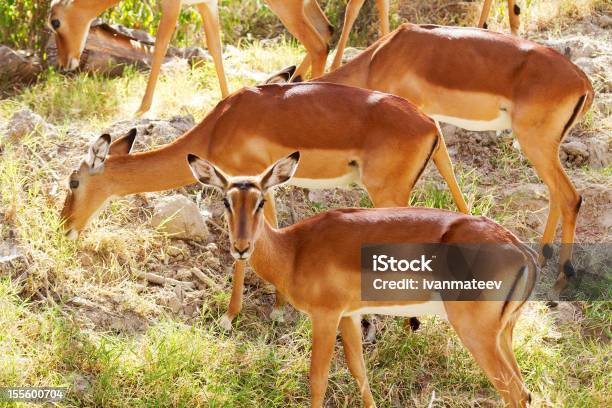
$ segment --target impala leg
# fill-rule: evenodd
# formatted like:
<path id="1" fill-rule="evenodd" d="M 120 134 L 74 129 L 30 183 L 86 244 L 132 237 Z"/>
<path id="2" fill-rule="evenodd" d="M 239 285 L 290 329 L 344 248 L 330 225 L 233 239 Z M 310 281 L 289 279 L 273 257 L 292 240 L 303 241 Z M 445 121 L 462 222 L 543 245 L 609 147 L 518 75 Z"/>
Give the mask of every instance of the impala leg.
<path id="1" fill-rule="evenodd" d="M 391 207 L 402 207 L 408 204 L 413 185 L 415 184 L 418 174 L 406 176 L 405 174 L 391 175 L 382 175 L 375 172 L 371 176 L 369 168 L 370 163 L 364 167 L 362 178 L 362 182 L 369 195 L 374 207 L 380 208 Z M 404 184 L 398 185 L 396 189 L 389 189 L 386 185 L 386 180 L 402 180 L 407 178 L 411 181 L 405 185 Z M 412 331 L 416 331 L 420 326 L 420 322 L 417 317 L 411 317 L 408 321 L 407 325 Z M 381 157 L 387 157 L 385 154 Z M 372 169 L 376 168 L 375 164 Z M 425 161 L 424 165 L 428 164 Z"/>
<path id="2" fill-rule="evenodd" d="M 221 327 L 226 330 L 231 330 L 231 325 L 233 320 L 238 314 L 241 311 L 242 305 L 244 282 L 244 278 L 246 265 L 246 261 L 241 261 L 239 260 L 235 262 L 232 283 L 232 290 L 229 307 L 226 313 L 222 317 L 220 323 Z"/>
<path id="3" fill-rule="evenodd" d="M 365 0 L 349 0 L 347 6 L 341 35 L 336 49 L 336 53 L 333 61 L 331 66 L 331 70 L 338 68 L 341 64 L 344 51 L 349 38 L 350 32 L 362 6 Z"/>
<path id="4" fill-rule="evenodd" d="M 545 243 L 551 242 L 560 212 L 562 223 L 562 244 L 560 256 L 560 271 L 556 282 L 550 294 L 552 300 L 557 300 L 561 291 L 566 287 L 568 279 L 574 274 L 574 269 L 571 263 L 572 250 L 577 216 L 579 211 L 582 200 L 563 168 L 558 155 L 559 142 L 545 145 L 536 137 L 529 138 L 527 135 L 516 132 L 522 150 L 525 155 L 532 163 L 537 173 L 548 187 L 550 196 L 550 210 L 546 230 Z M 543 245 L 543 255 L 547 254 Z"/>
<path id="5" fill-rule="evenodd" d="M 371 392 L 367 377 L 365 363 L 363 355 L 360 316 L 357 315 L 353 316 L 340 318 L 340 328 L 345 356 L 349 370 L 357 382 L 364 405 L 367 408 L 376 406 Z"/>
<path id="6" fill-rule="evenodd" d="M 321 408 L 323 405 L 325 394 L 327 388 L 329 371 L 334 348 L 339 319 L 339 315 L 331 315 L 327 310 L 316 313 L 311 316 L 312 324 L 312 349 L 310 371 L 311 403 L 311 408 Z"/>
<path id="7" fill-rule="evenodd" d="M 306 54 L 303 60 L 297 68 L 289 82 L 302 82 L 304 79 L 311 65 L 311 59 L 309 54 Z"/>
<path id="8" fill-rule="evenodd" d="M 310 22 L 317 31 L 322 38 L 326 44 L 328 44 L 333 34 L 334 29 L 316 0 L 307 0 L 304 4 L 304 10 L 307 17 Z"/>
<path id="9" fill-rule="evenodd" d="M 492 3 L 492 0 L 484 0 L 482 9 L 478 25 L 478 27 L 487 29 L 488 28 L 487 21 L 490 11 Z"/>
<path id="10" fill-rule="evenodd" d="M 174 32 L 181 6 L 181 2 L 177 0 L 163 0 L 161 3 L 162 13 L 160 22 L 157 33 L 151 65 L 151 70 L 146 89 L 139 109 L 135 115 L 140 116 L 149 110 L 151 106 L 157 80 L 159 76 L 161 66 L 167 50 L 169 43 Z"/>
<path id="11" fill-rule="evenodd" d="M 274 195 L 272 191 L 268 191 L 265 195 L 266 200 L 264 204 L 264 216 L 268 221 L 274 228 L 278 228 L 278 223 L 276 210 L 275 206 Z M 270 315 L 270 318 L 275 321 L 283 321 L 285 300 L 279 292 L 276 292 L 275 297 L 275 304 L 273 309 Z"/>
<path id="12" fill-rule="evenodd" d="M 220 26 L 217 1 L 198 3 L 197 7 L 202 17 L 208 50 L 212 56 L 220 85 L 222 98 L 229 96 L 229 91 L 228 87 L 222 59 L 222 46 L 220 36 Z"/>
<path id="13" fill-rule="evenodd" d="M 512 35 L 518 35 L 518 31 L 520 26 L 520 17 L 521 10 L 519 6 L 515 0 L 508 0 L 508 7 L 509 21 Z"/>
<path id="14" fill-rule="evenodd" d="M 500 327 L 499 316 L 500 302 L 481 302 L 471 303 L 472 309 L 493 308 L 491 313 L 486 312 L 485 316 L 475 316 L 469 310 L 468 302 L 450 302 L 454 305 L 446 304 L 449 321 L 466 347 L 470 352 L 503 399 L 506 406 L 514 408 L 526 407 L 530 399 L 530 395 L 523 383 L 521 377 L 516 375 L 514 366 L 518 367 L 513 353 L 505 351 L 508 339 L 503 334 L 505 327 Z M 462 319 L 466 314 L 474 317 L 474 319 Z M 460 306 L 456 303 L 465 303 Z M 474 324 L 475 318 L 478 323 Z M 505 341 L 506 345 L 502 346 Z"/>
<path id="15" fill-rule="evenodd" d="M 440 173 L 446 182 L 451 192 L 454 201 L 459 211 L 465 214 L 470 214 L 469 209 L 461 191 L 455 176 L 452 163 L 443 137 L 440 135 L 437 148 L 432 156 L 433 161 Z"/>
<path id="16" fill-rule="evenodd" d="M 380 18 L 380 26 L 381 36 L 385 36 L 390 32 L 389 21 L 389 0 L 376 0 L 376 5 L 378 9 Z"/>
<path id="17" fill-rule="evenodd" d="M 289 6 L 285 0 L 268 0 L 267 2 L 270 8 L 278 17 L 292 35 L 298 39 L 304 46 L 309 54 L 312 68 L 312 78 L 317 77 L 323 74 L 327 57 L 328 49 L 328 45 L 307 17 L 303 4 L 300 2 L 292 2 Z M 304 78 L 308 67 L 303 61 L 294 74 L 293 78 Z"/>
<path id="18" fill-rule="evenodd" d="M 553 254 L 553 250 L 550 245 L 554 240 L 560 216 L 561 215 L 559 206 L 560 198 L 558 197 L 551 197 L 549 205 L 549 212 L 541 243 L 541 247 L 538 259 L 539 266 L 545 266 L 547 259 L 551 258 Z"/>

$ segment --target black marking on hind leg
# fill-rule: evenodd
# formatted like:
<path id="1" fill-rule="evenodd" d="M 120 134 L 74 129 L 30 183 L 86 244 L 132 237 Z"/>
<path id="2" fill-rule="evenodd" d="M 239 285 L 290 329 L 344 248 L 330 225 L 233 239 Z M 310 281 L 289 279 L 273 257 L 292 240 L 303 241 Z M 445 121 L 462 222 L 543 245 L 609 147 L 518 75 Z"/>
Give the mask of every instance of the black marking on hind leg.
<path id="1" fill-rule="evenodd" d="M 575 270 L 570 260 L 567 260 L 564 265 L 563 268 L 564 273 L 567 278 L 572 278 L 574 275 L 575 277 Z"/>
<path id="2" fill-rule="evenodd" d="M 533 394 L 529 393 L 528 394 L 527 402 L 530 404 L 532 403 L 532 395 Z"/>
<path id="3" fill-rule="evenodd" d="M 413 332 L 418 330 L 420 326 L 420 322 L 418 318 L 416 317 L 411 317 L 409 320 L 410 327 Z"/>
<path id="4" fill-rule="evenodd" d="M 575 107 L 573 112 L 565 126 L 561 135 L 561 140 L 563 139 L 568 131 L 572 126 L 584 104 L 587 97 L 587 94 L 583 94 L 579 99 Z"/>
<path id="5" fill-rule="evenodd" d="M 432 156 L 439 143 L 439 137 L 443 137 L 439 135 L 438 135 L 435 140 L 430 152 L 427 158 L 422 167 L 418 173 L 417 177 L 414 180 L 414 185 L 419 180 L 427 165 L 431 159 Z"/>
<path id="6" fill-rule="evenodd" d="M 579 199 L 577 203 L 575 208 L 575 212 L 578 213 L 581 207 L 583 200 L 582 196 L 579 196 Z"/>
<path id="7" fill-rule="evenodd" d="M 487 22 L 484 22 L 483 27 L 485 30 L 488 29 L 488 25 Z"/>
<path id="8" fill-rule="evenodd" d="M 549 244 L 545 244 L 542 249 L 542 253 L 543 255 L 546 259 L 550 259 L 553 255 L 553 249 L 551 245 Z"/>
<path id="9" fill-rule="evenodd" d="M 506 299 L 502 307 L 501 315 L 503 316 L 507 306 L 511 300 L 519 280 L 523 277 L 524 273 L 526 272 L 527 266 L 523 266 L 517 273 L 515 278 L 509 291 Z"/>

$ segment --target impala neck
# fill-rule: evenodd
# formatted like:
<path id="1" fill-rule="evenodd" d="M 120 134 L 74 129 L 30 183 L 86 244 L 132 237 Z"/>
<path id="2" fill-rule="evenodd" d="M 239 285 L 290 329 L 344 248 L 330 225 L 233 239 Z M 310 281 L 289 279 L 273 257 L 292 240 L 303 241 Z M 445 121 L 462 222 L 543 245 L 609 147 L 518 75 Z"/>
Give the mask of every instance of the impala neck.
<path id="1" fill-rule="evenodd" d="M 274 229 L 265 219 L 261 234 L 255 244 L 255 248 L 250 259 L 250 263 L 256 274 L 268 282 L 274 285 L 277 291 L 286 295 L 288 278 L 292 273 L 294 254 L 294 247 L 292 242 L 287 237 L 286 232 L 282 229 Z"/>
<path id="2" fill-rule="evenodd" d="M 177 188 L 196 182 L 186 161 L 187 154 L 192 153 L 204 159 L 208 156 L 207 152 L 209 133 L 206 128 L 198 126 L 187 133 L 172 143 L 151 151 L 111 157 L 105 163 L 104 174 L 107 178 L 108 182 L 113 184 L 112 191 L 119 196 L 137 193 L 159 191 Z"/>

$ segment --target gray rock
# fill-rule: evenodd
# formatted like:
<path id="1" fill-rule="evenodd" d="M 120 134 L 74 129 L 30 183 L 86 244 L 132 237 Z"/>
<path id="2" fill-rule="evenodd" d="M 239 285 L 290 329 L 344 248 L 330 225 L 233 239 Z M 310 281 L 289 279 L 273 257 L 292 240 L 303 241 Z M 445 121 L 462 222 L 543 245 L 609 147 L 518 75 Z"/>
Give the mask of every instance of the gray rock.
<path id="1" fill-rule="evenodd" d="M 588 163 L 591 168 L 598 169 L 609 166 L 612 162 L 612 148 L 611 143 L 612 139 L 607 135 L 601 134 L 585 141 L 588 152 Z"/>
<path id="2" fill-rule="evenodd" d="M 36 78 L 42 71 L 42 67 L 38 58 L 35 56 L 22 51 L 15 51 L 10 48 L 0 44 L 0 86 L 5 85 L 13 85 L 22 82 L 29 82 Z"/>
<path id="3" fill-rule="evenodd" d="M 183 195 L 174 195 L 159 198 L 154 206 L 154 212 L 151 221 L 152 226 L 176 238 L 199 240 L 207 239 L 209 233 L 203 217 L 202 217 L 196 204 Z"/>
<path id="4" fill-rule="evenodd" d="M 15 112 L 3 129 L 0 130 L 0 145 L 4 144 L 7 142 L 15 142 L 32 133 L 39 135 L 57 134 L 54 127 L 46 122 L 42 117 L 29 109 L 26 108 L 19 111 Z"/>
<path id="5" fill-rule="evenodd" d="M 111 135 L 113 140 L 124 135 L 132 128 L 136 128 L 138 132 L 136 139 L 136 147 L 139 149 L 147 149 L 151 147 L 169 143 L 189 130 L 195 125 L 195 121 L 192 115 L 185 115 L 183 116 L 175 116 L 168 120 L 140 119 L 129 120 L 118 122 L 103 130 L 102 133 L 107 133 Z"/>

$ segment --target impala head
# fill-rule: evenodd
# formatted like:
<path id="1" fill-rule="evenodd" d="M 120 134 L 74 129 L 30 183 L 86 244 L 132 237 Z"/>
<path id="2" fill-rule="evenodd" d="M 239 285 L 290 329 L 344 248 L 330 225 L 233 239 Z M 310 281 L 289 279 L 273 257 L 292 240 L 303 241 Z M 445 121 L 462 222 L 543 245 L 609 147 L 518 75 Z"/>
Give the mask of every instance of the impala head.
<path id="1" fill-rule="evenodd" d="M 223 201 L 226 208 L 225 212 L 230 234 L 230 250 L 234 259 L 247 260 L 251 255 L 262 228 L 264 219 L 263 208 L 265 200 L 264 195 L 270 188 L 287 182 L 296 171 L 299 159 L 299 152 L 295 152 L 289 156 L 278 161 L 258 176 L 231 177 L 209 162 L 201 159 L 194 155 L 188 155 L 188 161 L 192 172 L 196 179 L 204 185 L 213 187 L 219 190 L 223 196 Z"/>
<path id="2" fill-rule="evenodd" d="M 54 32 L 57 49 L 57 57 L 58 65 L 63 69 L 68 71 L 76 69 L 80 64 L 80 58 L 83 51 L 91 23 L 95 18 L 98 13 L 97 7 L 87 6 L 84 1 L 72 0 L 53 0 L 51 3 L 48 21 L 48 26 Z"/>
<path id="3" fill-rule="evenodd" d="M 64 222 L 64 229 L 69 237 L 74 239 L 87 224 L 89 220 L 112 196 L 117 194 L 113 174 L 106 168 L 111 159 L 129 154 L 134 142 L 137 133 L 136 129 L 132 129 L 126 135 L 112 143 L 110 135 L 105 134 L 96 139 L 90 146 L 87 155 L 70 175 L 68 184 L 69 188 L 61 214 L 61 218 Z"/>

